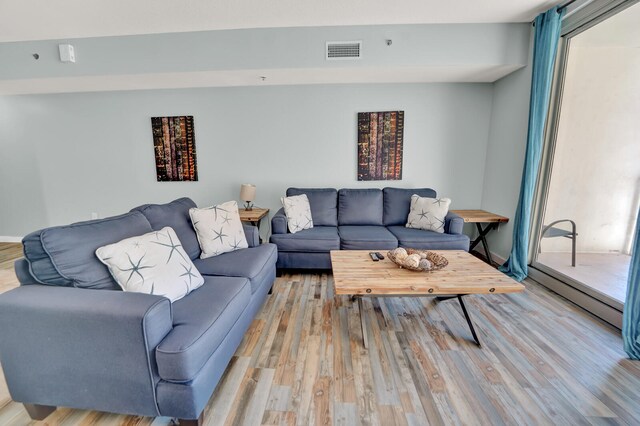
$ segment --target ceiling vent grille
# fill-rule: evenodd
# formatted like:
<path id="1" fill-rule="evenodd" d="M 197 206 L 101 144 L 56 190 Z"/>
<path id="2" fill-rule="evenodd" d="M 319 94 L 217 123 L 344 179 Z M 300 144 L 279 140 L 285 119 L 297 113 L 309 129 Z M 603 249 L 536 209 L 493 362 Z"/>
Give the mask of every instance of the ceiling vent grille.
<path id="1" fill-rule="evenodd" d="M 326 42 L 326 60 L 336 60 L 359 59 L 361 58 L 361 51 L 362 41 L 349 41 L 345 42 Z"/>

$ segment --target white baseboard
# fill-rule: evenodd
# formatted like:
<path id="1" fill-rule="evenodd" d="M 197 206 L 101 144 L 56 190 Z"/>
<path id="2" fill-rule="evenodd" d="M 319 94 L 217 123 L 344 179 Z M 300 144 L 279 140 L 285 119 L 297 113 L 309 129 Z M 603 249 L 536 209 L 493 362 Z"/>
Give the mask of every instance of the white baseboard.
<path id="1" fill-rule="evenodd" d="M 22 241 L 23 237 L 2 236 L 0 236 L 0 237 L 0 243 L 18 243 Z"/>

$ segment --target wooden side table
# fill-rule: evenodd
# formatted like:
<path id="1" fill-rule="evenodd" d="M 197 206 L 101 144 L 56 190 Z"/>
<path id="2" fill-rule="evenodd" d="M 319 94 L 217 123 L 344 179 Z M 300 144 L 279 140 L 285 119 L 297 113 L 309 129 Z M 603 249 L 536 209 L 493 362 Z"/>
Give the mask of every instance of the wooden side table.
<path id="1" fill-rule="evenodd" d="M 269 209 L 253 207 L 251 210 L 239 209 L 240 220 L 244 222 L 248 222 L 257 227 L 260 232 L 260 226 L 262 219 L 268 215 Z M 260 235 L 260 243 L 262 243 L 262 239 Z"/>
<path id="2" fill-rule="evenodd" d="M 497 228 L 500 223 L 505 223 L 509 221 L 509 218 L 493 213 L 482 210 L 452 210 L 450 211 L 458 215 L 463 219 L 465 223 L 475 223 L 479 234 L 475 240 L 471 242 L 469 251 L 473 250 L 480 242 L 482 242 L 486 255 L 487 263 L 494 265 L 488 243 L 485 236 L 493 229 Z M 482 224 L 487 224 L 483 229 Z"/>

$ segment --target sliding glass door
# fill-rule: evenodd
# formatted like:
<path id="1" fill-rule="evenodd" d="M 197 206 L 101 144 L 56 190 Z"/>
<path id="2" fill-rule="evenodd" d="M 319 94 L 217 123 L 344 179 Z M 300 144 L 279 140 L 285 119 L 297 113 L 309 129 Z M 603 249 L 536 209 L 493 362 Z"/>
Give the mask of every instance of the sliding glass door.
<path id="1" fill-rule="evenodd" d="M 624 302 L 632 241 L 640 197 L 640 5 L 633 2 L 618 2 L 618 11 L 614 8 L 593 18 L 587 29 L 577 28 L 563 36 L 556 85 L 555 102 L 551 110 L 544 164 L 541 172 L 536 225 L 532 232 L 532 267 L 539 270 L 584 294 L 621 311 Z"/>

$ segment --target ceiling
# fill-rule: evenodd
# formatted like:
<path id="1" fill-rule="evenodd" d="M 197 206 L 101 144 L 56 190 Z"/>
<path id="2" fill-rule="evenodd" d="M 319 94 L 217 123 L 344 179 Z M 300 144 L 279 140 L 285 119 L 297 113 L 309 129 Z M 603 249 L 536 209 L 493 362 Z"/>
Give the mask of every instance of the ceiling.
<path id="1" fill-rule="evenodd" d="M 0 42 L 76 38 L 231 29 L 324 26 L 400 24 L 464 23 L 501 23 L 530 21 L 539 13 L 558 3 L 557 0 L 198 0 L 0 0 Z"/>
<path id="2" fill-rule="evenodd" d="M 572 46 L 590 47 L 613 47 L 640 48 L 640 2 L 624 10 L 604 21 L 572 38 L 571 43 Z"/>

